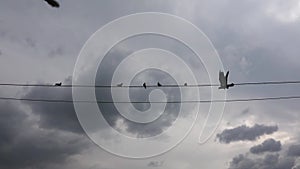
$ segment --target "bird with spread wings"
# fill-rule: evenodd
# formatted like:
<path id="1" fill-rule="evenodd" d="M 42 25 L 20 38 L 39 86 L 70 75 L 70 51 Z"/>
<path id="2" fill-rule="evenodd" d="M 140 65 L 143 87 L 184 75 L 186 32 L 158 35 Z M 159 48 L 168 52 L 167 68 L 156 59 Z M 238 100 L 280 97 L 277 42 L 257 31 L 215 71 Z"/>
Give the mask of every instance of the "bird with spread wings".
<path id="1" fill-rule="evenodd" d="M 229 89 L 229 88 L 234 86 L 234 83 L 228 84 L 228 80 L 229 72 L 228 70 L 225 76 L 224 73 L 225 72 L 220 71 L 219 74 L 219 79 L 220 85 L 219 89 Z"/>

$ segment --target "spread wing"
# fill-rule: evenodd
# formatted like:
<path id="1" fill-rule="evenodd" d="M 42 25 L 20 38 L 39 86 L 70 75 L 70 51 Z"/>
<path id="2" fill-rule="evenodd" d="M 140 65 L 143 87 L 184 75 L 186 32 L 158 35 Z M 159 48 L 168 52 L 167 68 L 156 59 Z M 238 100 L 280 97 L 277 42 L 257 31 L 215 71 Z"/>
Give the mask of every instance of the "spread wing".
<path id="1" fill-rule="evenodd" d="M 224 72 L 221 72 L 220 70 L 219 75 L 219 81 L 222 87 L 224 83 L 225 85 L 226 83 L 226 79 L 224 75 Z"/>

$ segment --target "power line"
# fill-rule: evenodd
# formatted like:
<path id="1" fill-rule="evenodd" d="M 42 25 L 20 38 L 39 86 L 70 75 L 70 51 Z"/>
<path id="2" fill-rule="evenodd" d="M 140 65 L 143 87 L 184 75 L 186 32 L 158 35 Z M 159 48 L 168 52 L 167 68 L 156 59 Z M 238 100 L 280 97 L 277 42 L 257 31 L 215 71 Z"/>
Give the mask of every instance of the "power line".
<path id="1" fill-rule="evenodd" d="M 264 82 L 247 82 L 234 84 L 237 85 L 271 85 L 286 84 L 300 84 L 300 81 L 268 81 Z"/>
<path id="2" fill-rule="evenodd" d="M 105 104 L 110 103 L 124 103 L 122 104 L 129 103 L 155 103 L 153 104 L 162 103 L 222 103 L 241 102 L 259 101 L 276 100 L 283 100 L 300 99 L 300 96 L 280 96 L 278 97 L 271 97 L 251 98 L 232 99 L 222 100 L 197 100 L 177 101 L 168 101 L 162 102 L 164 101 L 156 101 L 152 102 L 146 101 L 134 101 L 130 102 L 126 101 L 115 101 L 117 102 L 109 101 L 98 101 L 100 100 L 95 101 L 75 100 L 76 101 L 71 100 L 57 99 L 59 100 L 53 99 L 41 99 L 25 98 L 5 97 L 0 97 L 0 100 L 5 100 L 20 101 L 39 102 L 58 103 L 101 103 Z"/>
<path id="3" fill-rule="evenodd" d="M 96 86 L 90 85 L 64 85 L 58 86 L 51 84 L 31 84 L 13 83 L 0 83 L 0 86 L 6 86 L 25 87 L 50 87 L 61 88 L 59 87 L 67 88 L 71 87 L 76 88 L 74 87 L 83 88 L 88 88 L 92 87 L 99 88 L 143 88 L 143 86 L 141 85 L 127 85 L 121 86 L 115 85 L 94 85 Z M 271 85 L 290 84 L 300 84 L 300 81 L 266 81 L 262 82 L 247 82 L 235 83 L 234 82 L 235 86 L 255 85 Z M 165 88 L 184 87 L 212 87 L 219 86 L 219 84 L 197 84 L 185 85 L 169 84 L 161 85 L 163 86 L 159 86 L 160 88 L 167 87 Z M 157 85 L 147 85 L 148 88 L 158 87 Z"/>

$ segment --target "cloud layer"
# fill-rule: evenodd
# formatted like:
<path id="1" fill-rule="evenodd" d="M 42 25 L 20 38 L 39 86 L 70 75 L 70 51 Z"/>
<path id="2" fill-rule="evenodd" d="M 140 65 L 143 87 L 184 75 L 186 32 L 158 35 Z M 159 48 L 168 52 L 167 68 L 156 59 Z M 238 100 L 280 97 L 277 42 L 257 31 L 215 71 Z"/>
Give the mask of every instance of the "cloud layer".
<path id="1" fill-rule="evenodd" d="M 228 144 L 229 143 L 237 141 L 252 141 L 257 139 L 261 136 L 267 134 L 271 134 L 277 131 L 278 130 L 278 126 L 269 126 L 257 124 L 253 125 L 255 126 L 249 127 L 245 125 L 239 126 L 235 128 L 231 129 L 226 129 L 222 132 L 218 134 L 217 133 L 217 138 L 220 142 Z"/>
<path id="2" fill-rule="evenodd" d="M 80 153 L 80 152 L 88 147 L 89 143 L 84 136 L 59 130 L 54 127 L 46 129 L 41 128 L 37 120 L 30 119 L 28 113 L 18 106 L 16 106 L 16 102 L 0 102 L 0 141 L 0 168 L 10 169 L 29 168 L 46 168 L 52 165 L 63 165 L 69 157 Z"/>
<path id="3" fill-rule="evenodd" d="M 250 152 L 254 154 L 258 154 L 266 152 L 276 152 L 281 150 L 281 142 L 279 141 L 277 141 L 271 138 L 272 139 L 269 139 L 265 140 L 262 144 L 254 146 L 250 148 Z"/>

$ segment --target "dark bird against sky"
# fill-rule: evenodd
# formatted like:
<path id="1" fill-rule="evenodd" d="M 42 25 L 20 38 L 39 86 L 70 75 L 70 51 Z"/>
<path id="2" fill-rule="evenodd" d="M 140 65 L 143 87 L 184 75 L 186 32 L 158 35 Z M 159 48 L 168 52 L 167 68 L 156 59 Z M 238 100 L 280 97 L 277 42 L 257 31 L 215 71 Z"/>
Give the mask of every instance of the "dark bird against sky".
<path id="1" fill-rule="evenodd" d="M 221 72 L 220 70 L 219 75 L 219 79 L 220 85 L 219 89 L 228 89 L 229 87 L 233 87 L 234 85 L 233 83 L 229 84 L 228 85 L 228 80 L 229 72 L 228 70 L 226 74 L 224 77 L 224 72 Z"/>
<path id="2" fill-rule="evenodd" d="M 57 8 L 61 7 L 60 6 L 58 2 L 54 0 L 43 0 L 46 2 L 51 6 Z"/>
<path id="3" fill-rule="evenodd" d="M 61 86 L 62 84 L 62 82 L 58 82 L 60 83 L 55 83 L 55 86 Z"/>

